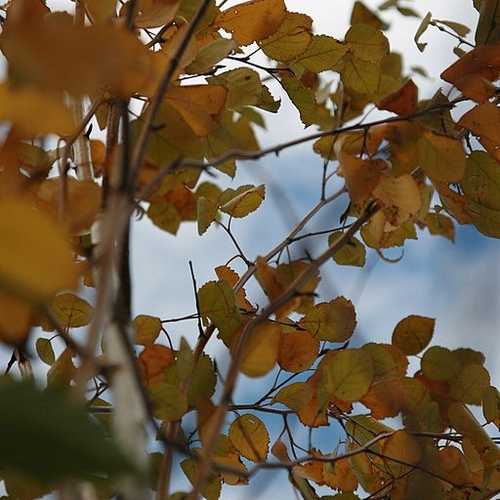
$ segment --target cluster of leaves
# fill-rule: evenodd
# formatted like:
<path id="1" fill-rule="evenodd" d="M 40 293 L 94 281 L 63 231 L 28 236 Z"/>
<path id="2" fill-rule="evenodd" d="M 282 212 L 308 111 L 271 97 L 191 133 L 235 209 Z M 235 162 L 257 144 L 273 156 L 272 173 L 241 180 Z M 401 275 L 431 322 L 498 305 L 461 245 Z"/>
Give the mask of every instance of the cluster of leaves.
<path id="1" fill-rule="evenodd" d="M 316 293 L 322 264 L 364 267 L 367 252 L 402 246 L 422 230 L 454 240 L 456 224 L 473 224 L 484 236 L 500 237 L 500 143 L 497 81 L 500 75 L 500 20 L 496 0 L 473 0 L 480 14 L 474 44 L 465 40 L 470 28 L 455 22 L 424 17 L 414 39 L 423 52 L 425 31 L 433 26 L 457 39 L 457 61 L 440 75 L 452 88 L 419 101 L 417 84 L 403 72 L 402 56 L 390 50 L 383 13 L 394 8 L 402 16 L 419 17 L 404 1 L 388 0 L 375 12 L 354 1 L 350 25 L 342 39 L 313 32 L 311 17 L 287 10 L 284 0 L 251 0 L 225 9 L 213 0 L 131 0 L 118 6 L 115 0 L 77 0 L 74 14 L 51 11 L 42 0 L 11 0 L 3 8 L 0 48 L 8 64 L 7 80 L 0 85 L 0 119 L 7 124 L 0 152 L 0 340 L 13 350 L 7 373 L 16 361 L 24 377 L 31 378 L 30 346 L 33 341 L 37 357 L 48 366 L 46 390 L 7 379 L 0 383 L 0 399 L 7 410 L 0 414 L 0 473 L 10 498 L 33 499 L 57 488 L 68 478 L 93 482 L 96 498 L 112 497 L 115 475 L 140 476 L 133 459 L 124 455 L 111 438 L 109 396 L 120 382 L 109 351 L 96 340 L 113 320 L 123 330 L 138 391 L 164 450 L 151 455 L 152 473 L 146 484 L 166 499 L 174 447 L 186 456 L 180 466 L 193 486 L 190 498 L 218 499 L 222 484 L 245 485 L 260 468 L 287 469 L 291 483 L 306 500 L 320 498 L 315 486 L 328 486 L 338 494 L 324 498 L 355 498 L 360 486 L 371 498 L 488 499 L 500 491 L 500 450 L 467 405 L 483 406 L 484 422 L 500 426 L 500 394 L 492 385 L 482 354 L 466 347 L 452 351 L 432 344 L 434 319 L 418 316 L 405 317 L 394 329 L 390 344 L 368 343 L 358 348 L 349 347 L 357 322 L 353 303 L 343 296 L 320 302 Z M 215 268 L 216 279 L 196 289 L 196 314 L 181 319 L 198 319 L 199 339 L 193 348 L 184 338 L 173 344 L 161 318 L 141 314 L 131 321 L 127 225 L 135 210 L 143 211 L 158 228 L 175 235 L 183 222 L 196 221 L 200 237 L 214 226 L 224 227 L 245 267 L 241 276 L 227 264 Z M 238 160 L 256 159 L 308 141 L 325 162 L 320 201 L 283 241 L 266 255 L 249 260 L 232 233 L 231 223 L 256 211 L 266 197 L 265 185 L 246 185 L 224 188 L 210 178 L 216 171 L 234 178 Z M 281 261 L 315 213 L 345 193 L 350 197 L 339 228 L 328 232 L 326 250 L 316 258 Z M 265 127 L 264 112 L 278 114 L 282 100 L 290 100 L 305 127 L 314 126 L 316 133 L 260 150 L 254 128 Z M 326 454 L 309 446 L 300 458 L 288 421 L 294 417 L 309 429 L 340 423 L 346 435 L 342 444 Z M 231 404 L 238 374 L 258 379 L 278 370 L 276 381 L 256 404 Z M 231 354 L 231 363 L 224 379 L 204 349 L 214 334 Z M 243 288 L 253 277 L 268 297 L 268 305 L 259 309 Z M 283 431 L 273 443 L 259 411 L 283 420 Z M 185 414 L 196 413 L 196 431 L 185 435 Z M 367 106 L 387 113 L 380 120 L 366 121 Z M 75 293 L 95 287 L 95 306 Z M 332 177 L 345 183 L 338 193 L 329 194 Z M 381 420 L 400 416 L 403 425 L 393 429 Z M 72 334 L 75 328 L 88 328 L 86 343 Z M 83 409 L 69 402 L 90 392 Z M 254 62 L 257 52 L 267 56 L 268 67 Z M 267 80 L 280 86 L 273 93 Z M 218 384 L 223 396 L 214 400 Z"/>

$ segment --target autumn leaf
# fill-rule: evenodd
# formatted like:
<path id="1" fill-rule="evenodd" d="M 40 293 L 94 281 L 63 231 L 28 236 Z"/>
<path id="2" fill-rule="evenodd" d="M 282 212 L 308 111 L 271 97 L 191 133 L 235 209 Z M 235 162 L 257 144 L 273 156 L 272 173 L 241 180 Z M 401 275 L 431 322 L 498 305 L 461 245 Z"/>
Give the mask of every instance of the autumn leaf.
<path id="1" fill-rule="evenodd" d="M 256 187 L 251 185 L 245 185 L 235 190 L 229 188 L 222 193 L 219 202 L 221 211 L 222 211 L 236 218 L 243 218 L 256 210 L 262 203 L 265 197 L 265 186 L 261 185 Z"/>
<path id="2" fill-rule="evenodd" d="M 283 387 L 276 395 L 273 399 L 273 402 L 278 402 L 283 404 L 295 411 L 298 411 L 309 403 L 313 396 L 313 392 L 310 386 L 302 382 L 296 382 Z"/>
<path id="3" fill-rule="evenodd" d="M 29 303 L 17 297 L 0 292 L 0 341 L 14 345 L 22 345 L 26 340 L 30 332 L 33 316 L 32 308 Z"/>
<path id="4" fill-rule="evenodd" d="M 300 325 L 311 333 L 320 340 L 325 340 L 331 342 L 344 342 L 350 338 L 356 325 L 356 315 L 353 304 L 348 300 L 343 297 L 339 297 L 328 303 L 323 303 L 315 305 L 300 321 Z"/>
<path id="5" fill-rule="evenodd" d="M 147 345 L 138 358 L 138 364 L 145 383 L 148 385 L 154 385 L 164 381 L 164 372 L 174 361 L 174 356 L 171 350 L 165 346 L 157 344 Z"/>
<path id="6" fill-rule="evenodd" d="M 366 260 L 366 248 L 357 238 L 353 237 L 349 242 L 338 250 L 332 257 L 335 262 L 339 265 L 353 266 L 360 267 L 364 267 Z M 333 233 L 329 236 L 328 243 L 331 248 L 335 243 L 343 234 Z"/>
<path id="7" fill-rule="evenodd" d="M 399 115 L 408 115 L 413 113 L 416 111 L 418 99 L 418 89 L 412 80 L 408 80 L 399 90 L 383 98 L 376 106 L 380 109 L 391 111 Z"/>
<path id="8" fill-rule="evenodd" d="M 421 362 L 422 371 L 425 376 L 433 380 L 444 381 L 450 380 L 458 375 L 461 370 L 461 365 L 458 358 L 449 350 L 445 348 L 436 346 L 430 348 L 425 352 Z"/>
<path id="9" fill-rule="evenodd" d="M 392 344 L 398 347 L 403 352 L 408 355 L 415 355 L 419 353 L 428 346 L 432 338 L 434 331 L 435 323 L 435 319 L 414 315 L 410 315 L 399 322 L 394 329 L 392 336 Z"/>
<path id="10" fill-rule="evenodd" d="M 56 296 L 54 300 L 49 305 L 49 309 L 58 323 L 63 329 L 72 328 L 77 328 L 85 326 L 91 322 L 93 315 L 93 308 L 88 302 L 73 294 L 69 293 L 64 293 Z M 54 327 L 50 321 L 43 321 L 42 328 L 46 331 L 53 331 Z"/>
<path id="11" fill-rule="evenodd" d="M 292 330 L 287 332 L 282 332 L 279 350 L 278 362 L 281 368 L 290 372 L 300 372 L 310 367 L 316 359 L 319 352 L 320 343 L 318 339 L 306 331 Z"/>
<path id="12" fill-rule="evenodd" d="M 367 392 L 373 380 L 373 366 L 371 358 L 365 351 L 357 349 L 348 349 L 337 352 L 326 368 L 326 385 L 329 392 L 338 398 L 345 401 L 356 401 L 362 398 Z"/>
<path id="13" fill-rule="evenodd" d="M 418 464 L 422 457 L 422 450 L 418 441 L 408 433 L 404 431 L 397 431 L 386 440 L 383 445 L 382 452 L 386 466 L 390 473 L 397 477 L 402 475 L 414 465 Z"/>
<path id="14" fill-rule="evenodd" d="M 261 462 L 266 460 L 269 450 L 269 446 L 270 440 L 268 432 L 263 422 L 258 418 L 251 414 L 247 414 L 239 417 L 232 422 L 229 431 L 229 437 L 232 443 L 242 456 L 254 462 Z"/>
<path id="15" fill-rule="evenodd" d="M 77 272 L 67 234 L 56 222 L 42 211 L 33 209 L 27 202 L 20 199 L 6 199 L 0 202 L 0 231 L 4 238 L 0 253 L 0 285 L 4 288 L 34 300 L 46 300 L 62 289 L 75 288 L 77 279 Z"/>
<path id="16" fill-rule="evenodd" d="M 135 343 L 146 347 L 153 345 L 160 333 L 162 328 L 160 318 L 147 315 L 137 315 L 133 321 L 133 325 L 135 332 Z"/>
<path id="17" fill-rule="evenodd" d="M 277 30 L 269 37 L 259 41 L 259 45 L 267 56 L 278 61 L 289 61 L 304 53 L 308 47 L 312 39 L 312 20 L 308 15 L 291 12 L 287 12 L 283 21 Z"/>
<path id="18" fill-rule="evenodd" d="M 214 21 L 215 25 L 229 32 L 243 45 L 247 45 L 255 41 L 264 39 L 275 33 L 285 18 L 286 14 L 286 7 L 283 0 L 251 0 L 246 2 L 236 5 L 220 13 Z"/>
<path id="19" fill-rule="evenodd" d="M 259 377 L 263 376 L 273 369 L 277 361 L 280 348 L 281 330 L 280 326 L 269 322 L 255 326 L 247 335 L 243 350 L 241 366 L 241 372 L 250 377 Z"/>

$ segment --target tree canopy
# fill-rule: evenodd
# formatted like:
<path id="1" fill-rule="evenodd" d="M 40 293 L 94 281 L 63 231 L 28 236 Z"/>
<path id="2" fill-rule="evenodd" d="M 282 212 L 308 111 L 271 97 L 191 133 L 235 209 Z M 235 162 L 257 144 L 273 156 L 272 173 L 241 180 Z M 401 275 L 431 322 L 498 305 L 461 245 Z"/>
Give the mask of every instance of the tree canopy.
<path id="1" fill-rule="evenodd" d="M 456 225 L 472 225 L 486 238 L 500 238 L 500 0 L 468 0 L 478 12 L 477 27 L 421 14 L 409 0 L 387 0 L 374 9 L 354 0 L 349 24 L 339 37 L 316 32 L 311 16 L 288 10 L 285 0 L 251 0 L 241 3 L 211 0 L 73 0 L 70 11 L 52 9 L 42 0 L 10 0 L 0 7 L 0 45 L 7 71 L 0 88 L 0 234 L 0 341 L 12 355 L 0 380 L 0 475 L 7 499 L 31 500 L 56 491 L 65 499 L 218 499 L 222 490 L 250 483 L 261 470 L 284 470 L 295 493 L 305 500 L 359 498 L 485 500 L 500 495 L 500 451 L 494 431 L 500 427 L 500 395 L 475 344 L 449 350 L 433 337 L 437 319 L 414 314 L 402 318 L 384 343 L 356 339 L 358 319 L 352 297 L 323 295 L 318 292 L 324 266 L 364 267 L 370 252 L 398 265 L 387 253 L 424 232 L 454 241 Z M 198 283 L 193 263 L 186 278 L 193 284 L 193 314 L 168 319 L 136 311 L 132 303 L 131 220 L 147 218 L 160 230 L 175 236 L 187 224 L 201 238 L 220 227 L 220 244 L 234 247 L 234 256 L 211 271 L 212 281 Z M 265 184 L 227 184 L 249 162 L 277 154 L 305 143 L 323 166 L 316 205 L 264 255 L 248 256 L 233 228 L 258 210 L 269 194 Z M 426 32 L 436 30 L 455 41 L 455 62 L 435 76 L 436 93 L 426 100 L 419 95 L 418 80 L 427 76 L 425 65 L 406 70 L 402 55 L 389 44 L 387 14 L 415 18 L 414 44 L 427 54 Z M 296 108 L 305 134 L 261 148 L 256 128 L 265 129 L 268 114 L 280 115 L 284 101 Z M 305 428 L 334 427 L 342 433 L 327 452 L 295 440 L 295 425 Z M 330 230 L 310 232 L 310 220 L 330 206 L 340 207 L 341 217 Z M 260 392 L 256 401 L 234 401 L 235 387 L 243 374 Z M 196 343 L 169 335 L 169 323 L 188 321 L 197 334 Z M 298 243 L 313 237 L 325 240 L 323 252 L 294 254 Z M 173 491 L 173 470 L 179 463 L 191 490 Z M 206 352 L 209 342 L 230 358 L 227 368 Z M 267 300 L 259 305 L 250 284 L 260 287 Z M 45 365 L 42 379 L 32 374 L 36 362 Z M 166 283 L 165 296 L 176 294 L 176 283 Z"/>

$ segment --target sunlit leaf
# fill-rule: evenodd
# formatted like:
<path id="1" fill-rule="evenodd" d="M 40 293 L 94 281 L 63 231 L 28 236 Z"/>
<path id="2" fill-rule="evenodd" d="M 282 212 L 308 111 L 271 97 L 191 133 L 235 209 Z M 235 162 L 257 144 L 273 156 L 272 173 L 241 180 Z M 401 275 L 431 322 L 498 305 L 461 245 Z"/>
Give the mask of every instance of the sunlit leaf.
<path id="1" fill-rule="evenodd" d="M 154 344 L 155 341 L 161 332 L 162 326 L 160 318 L 147 315 L 138 315 L 133 319 L 133 324 L 135 331 L 135 343 L 141 345 L 146 346 Z"/>
<path id="2" fill-rule="evenodd" d="M 232 422 L 229 431 L 229 437 L 232 443 L 242 456 L 252 461 L 257 462 L 265 461 L 268 455 L 270 439 L 265 425 L 260 419 L 255 416 L 250 414 L 246 414 L 239 417 Z"/>
<path id="3" fill-rule="evenodd" d="M 153 411 L 156 418 L 169 422 L 181 419 L 188 409 L 187 397 L 179 386 L 164 382 L 160 383 L 157 383 L 149 387 L 149 393 L 153 407 Z"/>
<path id="4" fill-rule="evenodd" d="M 265 197 L 265 186 L 261 185 L 256 187 L 251 185 L 245 185 L 235 190 L 229 188 L 222 193 L 219 202 L 221 211 L 222 211 L 236 218 L 242 218 L 255 211 L 262 203 Z"/>
<path id="5" fill-rule="evenodd" d="M 307 49 L 298 56 L 294 61 L 310 71 L 317 73 L 328 70 L 333 70 L 337 64 L 347 51 L 347 47 L 332 37 L 324 35 L 315 35 L 307 47 Z"/>
<path id="6" fill-rule="evenodd" d="M 291 12 L 287 12 L 286 16 L 276 32 L 269 37 L 259 42 L 259 45 L 267 56 L 278 61 L 288 61 L 296 57 L 305 52 L 312 39 L 312 20 L 308 15 Z"/>
<path id="7" fill-rule="evenodd" d="M 365 351 L 358 349 L 345 349 L 347 350 L 338 351 L 326 368 L 327 386 L 329 392 L 344 401 L 356 401 L 362 398 L 367 392 L 373 380 L 373 365 L 371 357 Z"/>
<path id="8" fill-rule="evenodd" d="M 275 33 L 284 19 L 286 14 L 286 7 L 283 0 L 252 0 L 236 5 L 222 12 L 214 21 L 215 25 L 220 27 L 229 32 L 243 45 L 247 45 L 253 42 L 266 38 Z"/>
<path id="9" fill-rule="evenodd" d="M 221 492 L 221 478 L 217 475 L 210 475 L 201 489 L 201 494 L 208 500 L 218 500 Z M 196 485 L 198 474 L 198 470 L 197 462 L 193 459 L 189 458 L 182 461 L 180 465 L 184 473 L 190 481 L 192 485 Z"/>

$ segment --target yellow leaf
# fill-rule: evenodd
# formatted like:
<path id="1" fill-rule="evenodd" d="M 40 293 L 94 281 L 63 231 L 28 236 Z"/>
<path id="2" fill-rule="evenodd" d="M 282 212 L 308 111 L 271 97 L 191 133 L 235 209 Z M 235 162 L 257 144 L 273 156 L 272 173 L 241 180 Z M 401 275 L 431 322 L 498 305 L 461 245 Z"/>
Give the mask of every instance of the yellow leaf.
<path id="1" fill-rule="evenodd" d="M 47 381 L 49 386 L 54 386 L 65 387 L 69 385 L 75 374 L 76 368 L 72 360 L 73 354 L 71 350 L 67 348 L 62 353 L 52 365 L 47 373 Z"/>
<path id="2" fill-rule="evenodd" d="M 356 325 L 356 315 L 353 303 L 343 297 L 339 297 L 327 303 L 321 303 L 314 306 L 300 321 L 300 326 L 313 334 L 317 339 L 332 342 L 344 342 L 350 338 Z"/>
<path id="3" fill-rule="evenodd" d="M 487 423 L 494 422 L 499 428 L 500 420 L 500 394 L 496 388 L 491 386 L 484 390 L 482 397 L 482 402 L 483 414 Z"/>
<path id="4" fill-rule="evenodd" d="M 459 401 L 470 404 L 480 405 L 484 391 L 490 386 L 490 376 L 488 372 L 482 365 L 471 364 L 464 367 L 457 376 L 450 381 L 450 393 L 451 397 Z"/>
<path id="5" fill-rule="evenodd" d="M 419 164 L 424 171 L 431 179 L 450 183 L 458 181 L 462 178 L 465 170 L 465 155 L 463 147 L 460 141 L 447 137 L 435 134 L 426 130 L 418 142 L 418 158 Z"/>
<path id="6" fill-rule="evenodd" d="M 277 361 L 280 347 L 281 329 L 279 325 L 269 322 L 258 325 L 252 329 L 244 345 L 240 370 L 241 372 L 250 377 L 260 377 L 265 375 L 274 368 Z"/>
<path id="7" fill-rule="evenodd" d="M 266 460 L 268 453 L 270 440 L 268 432 L 263 422 L 258 418 L 250 413 L 239 417 L 231 424 L 229 431 L 229 437 L 233 445 L 238 450 L 240 454 L 249 460 L 256 462 L 262 462 Z"/>
<path id="8" fill-rule="evenodd" d="M 278 360 L 280 367 L 285 370 L 291 372 L 300 372 L 310 367 L 314 363 L 319 352 L 320 343 L 318 339 L 306 331 L 292 330 L 291 331 L 282 333 Z"/>
<path id="9" fill-rule="evenodd" d="M 367 392 L 373 380 L 373 366 L 371 356 L 364 351 L 359 349 L 346 349 L 337 352 L 333 358 L 325 368 L 326 376 L 326 386 L 330 394 L 344 401 L 354 402 L 360 400 Z"/>
<path id="10" fill-rule="evenodd" d="M 381 69 L 380 64 L 360 58 L 356 57 L 351 53 L 347 53 L 342 60 L 341 74 L 343 83 L 348 90 L 361 95 L 369 97 L 377 92 L 381 76 Z"/>
<path id="11" fill-rule="evenodd" d="M 337 64 L 347 52 L 347 47 L 332 37 L 324 35 L 315 35 L 304 52 L 292 62 L 299 64 L 308 70 L 317 73 L 328 70 L 334 70 Z"/>
<path id="12" fill-rule="evenodd" d="M 410 315 L 399 322 L 394 329 L 392 336 L 392 344 L 396 346 L 407 355 L 416 355 L 428 346 L 433 336 L 435 325 L 435 319 L 425 317 L 416 315 Z"/>
<path id="13" fill-rule="evenodd" d="M 326 484 L 332 488 L 338 489 L 344 492 L 354 492 L 358 487 L 358 481 L 350 463 L 351 462 L 347 459 L 336 460 L 334 464 L 326 463 L 322 464 L 323 470 L 323 478 Z M 356 497 L 352 496 L 351 500 L 355 500 Z M 349 496 L 346 496 L 345 500 L 349 500 Z M 342 500 L 342 495 L 341 497 L 337 500 Z"/>
<path id="14" fill-rule="evenodd" d="M 218 266 L 215 271 L 219 280 L 224 280 L 230 285 L 228 286 L 234 287 L 238 282 L 240 278 L 238 274 L 228 266 Z M 248 311 L 253 311 L 253 307 L 251 303 L 247 300 L 245 290 L 241 287 L 236 294 L 236 302 L 239 308 Z"/>
<path id="15" fill-rule="evenodd" d="M 160 318 L 147 315 L 139 315 L 134 318 L 133 323 L 135 334 L 134 343 L 145 346 L 152 345 L 160 334 L 162 326 Z"/>
<path id="16" fill-rule="evenodd" d="M 171 106 L 175 108 L 198 136 L 206 136 L 218 126 L 218 117 L 224 108 L 228 92 L 226 88 L 220 85 L 192 85 L 190 86 L 180 86 L 172 87 L 166 94 L 165 99 Z"/>
<path id="17" fill-rule="evenodd" d="M 269 37 L 259 42 L 259 46 L 267 56 L 278 61 L 289 61 L 305 52 L 312 39 L 312 20 L 308 15 L 297 13 L 287 12 L 286 16 L 276 32 Z"/>
<path id="18" fill-rule="evenodd" d="M 77 285 L 77 268 L 74 262 L 71 247 L 68 240 L 68 236 L 60 226 L 52 219 L 41 211 L 33 209 L 28 203 L 19 199 L 15 200 L 9 199 L 0 202 L 0 230 L 3 240 L 0 250 L 0 285 L 12 292 L 23 295 L 32 300 L 46 300 L 62 289 L 73 288 Z"/>
<path id="19" fill-rule="evenodd" d="M 262 203 L 265 197 L 265 186 L 263 185 L 256 186 L 248 185 L 244 185 L 235 190 L 229 188 L 222 193 L 220 200 L 220 210 L 236 218 L 241 218 L 245 217 L 256 210 Z"/>
<path id="20" fill-rule="evenodd" d="M 422 457 L 422 451 L 419 442 L 411 435 L 404 431 L 397 431 L 390 437 L 383 442 L 382 453 L 384 457 L 384 461 L 389 472 L 397 478 L 412 468 L 411 467 L 419 463 Z"/>
<path id="21" fill-rule="evenodd" d="M 220 27 L 229 32 L 243 45 L 247 45 L 255 41 L 258 41 L 268 37 L 276 32 L 286 15 L 286 7 L 283 0 L 252 0 L 236 5 L 222 12 L 214 21 L 214 25 Z"/>
<path id="22" fill-rule="evenodd" d="M 363 267 L 366 262 L 366 249 L 359 239 L 353 237 L 350 241 L 334 254 L 333 259 L 338 265 L 346 265 L 350 266 Z M 343 235 L 339 233 L 333 233 L 329 236 L 328 243 L 330 247 Z"/>
<path id="23" fill-rule="evenodd" d="M 383 177 L 379 183 L 373 191 L 373 195 L 383 204 L 383 210 L 387 222 L 395 229 L 417 214 L 421 206 L 421 199 L 419 190 L 416 182 L 409 173 L 398 177 Z"/>
<path id="24" fill-rule="evenodd" d="M 234 292 L 225 280 L 213 281 L 206 283 L 198 292 L 200 307 L 200 311 L 203 317 L 209 318 L 218 329 L 224 341 L 229 344 L 233 336 L 242 325 L 242 320 L 239 309 L 236 304 L 236 298 Z"/>
<path id="25" fill-rule="evenodd" d="M 52 313 L 64 329 L 69 328 L 77 328 L 85 326 L 91 322 L 93 314 L 93 307 L 86 301 L 71 293 L 62 293 L 64 294 L 57 295 L 54 300 L 50 303 L 49 307 Z M 47 331 L 53 330 L 52 324 L 48 323 L 49 328 L 46 328 L 46 324 L 42 324 L 43 329 Z"/>
<path id="26" fill-rule="evenodd" d="M 181 2 L 180 0 L 139 0 L 137 8 L 137 14 L 134 20 L 134 25 L 139 28 L 153 28 L 163 26 L 173 20 Z"/>
<path id="27" fill-rule="evenodd" d="M 387 168 L 387 163 L 383 160 L 363 160 L 344 153 L 342 148 L 342 154 L 340 155 L 341 163 L 341 172 L 345 179 L 346 185 L 352 201 L 357 204 L 363 204 L 371 198 L 375 189 L 379 183 L 382 175 Z M 339 149 L 343 146 L 339 144 Z"/>
<path id="28" fill-rule="evenodd" d="M 69 110 L 64 104 L 61 98 L 32 88 L 25 88 L 17 89 L 1 83 L 0 88 L 0 120 L 9 122 L 14 125 L 20 134 L 28 137 L 53 133 L 63 136 L 71 134 L 75 127 L 74 121 Z"/>
<path id="29" fill-rule="evenodd" d="M 374 378 L 376 381 L 393 379 L 403 377 L 406 373 L 408 362 L 407 358 L 403 352 L 396 346 L 387 344 L 368 343 L 361 348 L 369 354 L 372 359 Z"/>
<path id="30" fill-rule="evenodd" d="M 219 475 L 209 475 L 207 479 L 202 486 L 200 491 L 204 498 L 208 500 L 219 500 L 221 489 L 221 480 Z M 190 458 L 181 462 L 181 467 L 184 473 L 187 477 L 192 485 L 197 484 L 197 478 L 199 477 L 197 461 L 194 459 Z"/>
<path id="31" fill-rule="evenodd" d="M 85 26 L 76 25 L 69 13 L 55 12 L 43 17 L 34 17 L 10 16 L 10 8 L 6 25 L 2 35 L 2 49 L 9 62 L 9 73 L 14 74 L 19 82 L 35 84 L 43 88 L 69 92 L 78 95 L 99 94 L 106 90 L 121 96 L 127 96 L 146 84 L 153 77 L 150 53 L 134 35 L 123 27 L 104 24 Z"/>

